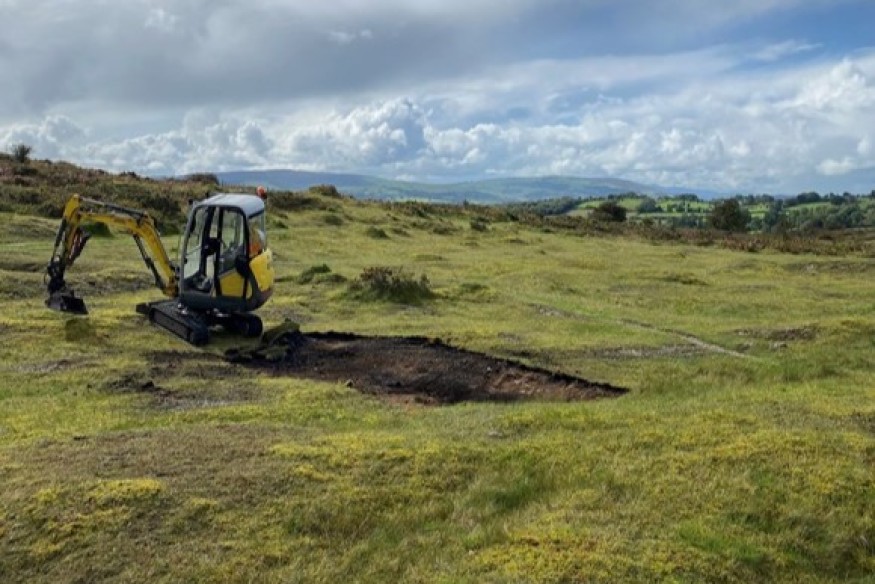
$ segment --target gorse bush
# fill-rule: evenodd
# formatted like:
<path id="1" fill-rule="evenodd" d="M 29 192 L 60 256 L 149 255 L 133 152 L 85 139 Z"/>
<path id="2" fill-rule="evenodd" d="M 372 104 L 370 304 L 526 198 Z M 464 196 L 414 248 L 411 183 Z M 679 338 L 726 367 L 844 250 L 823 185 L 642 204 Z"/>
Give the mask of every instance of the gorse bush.
<path id="1" fill-rule="evenodd" d="M 365 268 L 358 278 L 350 284 L 350 291 L 354 297 L 364 300 L 381 300 L 406 304 L 419 304 L 435 296 L 427 276 L 423 274 L 417 278 L 400 268 L 376 266 Z"/>

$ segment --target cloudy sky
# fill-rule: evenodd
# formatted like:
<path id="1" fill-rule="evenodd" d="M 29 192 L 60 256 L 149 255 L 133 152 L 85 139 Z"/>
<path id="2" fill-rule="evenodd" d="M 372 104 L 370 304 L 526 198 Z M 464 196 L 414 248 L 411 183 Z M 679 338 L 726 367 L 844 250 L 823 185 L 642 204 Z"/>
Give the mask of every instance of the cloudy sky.
<path id="1" fill-rule="evenodd" d="M 439 181 L 494 177 L 562 174 L 592 177 L 618 177 L 653 184 L 743 192 L 797 193 L 804 190 L 869 192 L 875 188 L 875 4 L 870 0 L 254 0 L 0 0 L 0 148 L 23 142 L 32 145 L 37 158 L 63 159 L 110 170 L 164 174 L 256 168 L 287 168 L 368 173 L 387 177 Z"/>

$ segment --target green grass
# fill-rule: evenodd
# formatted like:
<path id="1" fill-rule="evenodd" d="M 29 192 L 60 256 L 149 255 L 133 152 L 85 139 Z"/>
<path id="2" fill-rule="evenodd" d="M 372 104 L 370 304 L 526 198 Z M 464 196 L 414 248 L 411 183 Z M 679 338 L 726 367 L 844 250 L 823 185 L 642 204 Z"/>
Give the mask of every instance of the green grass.
<path id="1" fill-rule="evenodd" d="M 122 236 L 94 239 L 69 276 L 92 310 L 87 318 L 68 317 L 44 309 L 41 269 L 51 250 L 55 222 L 0 212 L 0 503 L 0 580 L 6 582 L 188 581 L 539 582 L 574 581 L 869 582 L 875 569 L 875 390 L 875 321 L 871 258 L 737 252 L 682 244 L 657 245 L 629 237 L 590 237 L 491 219 L 487 230 L 472 229 L 467 214 L 332 199 L 344 221 L 326 225 L 324 207 L 272 211 L 270 240 L 280 278 L 273 299 L 259 312 L 268 325 L 294 319 L 306 330 L 440 337 L 450 343 L 632 389 L 623 398 L 587 403 L 468 404 L 439 408 L 385 402 L 342 385 L 263 375 L 212 357 L 239 341 L 221 334 L 208 349 L 195 349 L 142 322 L 135 303 L 157 298 L 133 243 Z M 349 283 L 373 266 L 395 266 L 427 279 L 434 297 L 414 305 L 350 295 Z"/>

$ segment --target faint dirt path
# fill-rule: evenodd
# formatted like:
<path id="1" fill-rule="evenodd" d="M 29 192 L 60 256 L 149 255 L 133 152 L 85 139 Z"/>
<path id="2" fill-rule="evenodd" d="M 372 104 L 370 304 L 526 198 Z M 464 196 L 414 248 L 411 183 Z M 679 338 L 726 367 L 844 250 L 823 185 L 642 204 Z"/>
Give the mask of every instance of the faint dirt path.
<path id="1" fill-rule="evenodd" d="M 630 326 L 647 330 L 651 330 L 676 336 L 688 342 L 689 343 L 705 350 L 738 358 L 749 359 L 750 356 L 703 340 L 688 333 L 658 326 L 643 322 L 626 319 L 620 319 L 618 322 L 623 325 Z"/>
<path id="2" fill-rule="evenodd" d="M 749 355 L 708 342 L 689 333 L 630 319 L 623 319 L 615 320 L 598 318 L 541 304 L 531 304 L 540 314 L 553 317 L 570 319 L 580 321 L 594 321 L 609 323 L 614 323 L 626 326 L 649 330 L 675 336 L 700 349 L 737 358 L 750 359 Z"/>

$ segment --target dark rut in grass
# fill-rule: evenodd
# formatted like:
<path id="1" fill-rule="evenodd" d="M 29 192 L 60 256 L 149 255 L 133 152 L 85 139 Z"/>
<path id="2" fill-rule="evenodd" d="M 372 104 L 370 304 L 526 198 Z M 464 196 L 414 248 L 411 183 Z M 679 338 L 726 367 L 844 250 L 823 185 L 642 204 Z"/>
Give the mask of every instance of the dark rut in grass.
<path id="1" fill-rule="evenodd" d="M 493 401 L 506 402 L 526 400 L 573 401 L 619 396 L 627 393 L 625 389 L 474 352 L 449 346 L 440 340 L 417 337 L 369 337 L 343 333 L 295 333 L 285 335 L 280 343 L 247 352 L 230 351 L 227 358 L 273 374 L 345 383 L 364 393 L 430 404 L 451 404 L 466 401 Z"/>

